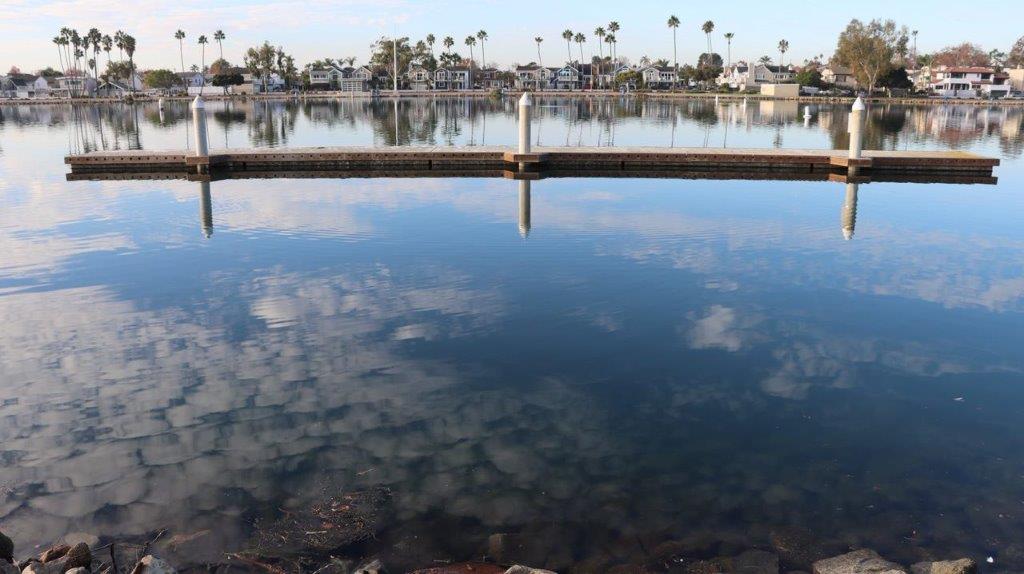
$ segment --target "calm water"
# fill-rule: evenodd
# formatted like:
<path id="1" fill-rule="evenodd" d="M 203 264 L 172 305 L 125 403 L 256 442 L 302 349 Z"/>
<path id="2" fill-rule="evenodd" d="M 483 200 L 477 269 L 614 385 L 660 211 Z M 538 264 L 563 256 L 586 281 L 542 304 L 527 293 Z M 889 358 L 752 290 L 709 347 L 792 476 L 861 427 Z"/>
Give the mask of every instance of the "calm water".
<path id="1" fill-rule="evenodd" d="M 206 199 L 201 184 L 181 181 L 65 182 L 64 153 L 90 149 L 186 147 L 189 139 L 186 104 L 172 104 L 162 116 L 154 106 L 0 106 L 0 526 L 23 550 L 75 530 L 114 536 L 215 527 L 229 550 L 245 546 L 253 520 L 308 503 L 326 480 L 349 490 L 384 484 L 394 493 L 376 547 L 397 567 L 482 556 L 493 532 L 523 533 L 552 569 L 595 558 L 611 564 L 641 561 L 665 540 L 712 540 L 694 552 L 712 554 L 768 544 L 771 533 L 785 527 L 806 527 L 831 547 L 868 546 L 905 562 L 927 557 L 995 557 L 994 569 L 1024 569 L 1024 173 L 1022 109 L 875 107 L 866 147 L 890 149 L 967 149 L 1002 158 L 998 185 L 865 184 L 855 191 L 829 182 L 548 179 L 522 191 L 517 182 L 495 179 L 241 180 L 214 182 Z M 401 145 L 500 145 L 515 141 L 514 102 L 444 100 L 391 102 L 209 104 L 212 146 Z M 813 106 L 809 126 L 795 104 L 732 104 L 541 100 L 536 136 L 543 145 L 630 145 L 799 148 L 845 146 L 845 108 Z"/>

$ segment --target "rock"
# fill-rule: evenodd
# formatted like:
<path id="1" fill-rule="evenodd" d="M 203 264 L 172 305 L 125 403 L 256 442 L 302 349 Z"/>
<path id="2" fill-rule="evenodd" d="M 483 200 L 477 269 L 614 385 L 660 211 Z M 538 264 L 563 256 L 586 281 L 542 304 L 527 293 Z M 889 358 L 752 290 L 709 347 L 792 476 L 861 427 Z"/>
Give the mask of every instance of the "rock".
<path id="1" fill-rule="evenodd" d="M 12 539 L 7 536 L 2 532 L 0 532 L 0 561 L 5 562 L 9 564 L 13 564 L 13 553 L 14 547 Z"/>
<path id="2" fill-rule="evenodd" d="M 911 570 L 912 574 L 974 574 L 977 570 L 977 565 L 973 560 L 964 558 L 959 560 L 951 561 L 921 562 L 915 564 L 911 566 Z"/>
<path id="3" fill-rule="evenodd" d="M 0 560 L 0 574 L 20 574 L 20 571 L 16 565 L 9 563 L 4 560 Z"/>
<path id="4" fill-rule="evenodd" d="M 550 548 L 548 544 L 541 537 L 509 533 L 499 533 L 491 535 L 488 539 L 488 545 L 487 556 L 498 563 L 507 564 L 515 564 L 530 563 L 547 565 L 547 560 Z"/>
<path id="5" fill-rule="evenodd" d="M 176 574 L 176 570 L 167 562 L 151 555 L 148 555 L 140 560 L 134 571 L 137 574 Z"/>
<path id="6" fill-rule="evenodd" d="M 79 568 L 83 568 L 87 569 L 91 566 L 92 560 L 92 554 L 88 544 L 84 542 L 80 542 L 68 550 L 64 558 L 61 567 L 61 572 L 64 573 L 72 569 Z"/>
<path id="7" fill-rule="evenodd" d="M 62 544 L 73 546 L 81 542 L 85 543 L 91 548 L 97 546 L 100 542 L 99 537 L 85 532 L 73 532 L 65 535 L 61 540 Z"/>
<path id="8" fill-rule="evenodd" d="M 210 530 L 202 530 L 189 534 L 178 534 L 161 543 L 159 547 L 161 556 L 180 567 L 202 564 L 217 563 L 223 556 L 223 549 L 228 545 L 222 534 L 217 534 Z"/>
<path id="9" fill-rule="evenodd" d="M 556 573 L 546 570 L 531 568 L 526 566 L 518 565 L 514 565 L 504 572 L 507 574 L 554 574 Z"/>
<path id="10" fill-rule="evenodd" d="M 353 562 L 349 560 L 342 560 L 337 558 L 333 558 L 330 562 L 321 567 L 314 572 L 314 574 L 349 574 L 352 570 Z"/>
<path id="11" fill-rule="evenodd" d="M 40 555 L 39 560 L 43 563 L 48 563 L 63 557 L 70 551 L 71 547 L 65 543 L 51 547 Z"/>
<path id="12" fill-rule="evenodd" d="M 725 563 L 725 559 L 715 559 L 713 560 L 700 560 L 685 565 L 684 571 L 688 574 L 720 574 L 730 571 Z"/>
<path id="13" fill-rule="evenodd" d="M 737 556 L 732 559 L 732 572 L 739 574 L 779 574 L 779 559 L 777 555 L 763 550 L 748 550 Z"/>
<path id="14" fill-rule="evenodd" d="M 81 567 L 77 567 L 75 568 L 69 569 L 66 574 L 89 574 L 89 570 L 87 568 Z"/>
<path id="15" fill-rule="evenodd" d="M 813 574 L 906 574 L 906 570 L 898 564 L 885 560 L 874 551 L 869 549 L 863 549 L 815 562 L 813 566 Z"/>
<path id="16" fill-rule="evenodd" d="M 120 543 L 114 543 L 111 547 L 95 552 L 93 558 L 95 565 L 93 570 L 97 572 L 101 572 L 112 566 L 111 557 L 112 553 L 116 559 L 118 573 L 112 571 L 107 574 L 123 574 L 130 573 L 135 566 L 146 554 L 146 547 L 140 544 Z"/>
<path id="17" fill-rule="evenodd" d="M 353 574 L 379 574 L 384 571 L 383 565 L 380 560 L 375 559 L 371 561 L 363 564 L 356 568 Z"/>
<path id="18" fill-rule="evenodd" d="M 47 565 L 37 561 L 31 561 L 21 572 L 21 574 L 53 574 L 51 569 L 47 568 Z"/>
<path id="19" fill-rule="evenodd" d="M 413 571 L 411 574 L 501 574 L 505 572 L 505 569 L 493 564 L 476 562 L 466 562 L 418 570 Z"/>
<path id="20" fill-rule="evenodd" d="M 796 571 L 802 572 L 815 562 L 829 557 L 832 552 L 841 552 L 845 549 L 840 547 L 826 548 L 813 533 L 804 529 L 793 527 L 779 527 L 772 529 L 770 535 L 771 545 L 780 558 L 782 563 Z"/>

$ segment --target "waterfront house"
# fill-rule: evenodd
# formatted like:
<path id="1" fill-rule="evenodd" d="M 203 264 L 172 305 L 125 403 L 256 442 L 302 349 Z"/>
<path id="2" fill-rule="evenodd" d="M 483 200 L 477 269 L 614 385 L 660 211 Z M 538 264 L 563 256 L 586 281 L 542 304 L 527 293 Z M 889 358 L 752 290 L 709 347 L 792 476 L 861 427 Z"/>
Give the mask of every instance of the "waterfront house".
<path id="1" fill-rule="evenodd" d="M 538 90 L 550 89 L 550 82 L 552 75 L 551 69 L 531 64 L 516 67 L 515 74 L 515 87 L 522 90 Z"/>
<path id="2" fill-rule="evenodd" d="M 578 68 L 574 65 L 570 64 L 558 69 L 553 73 L 553 85 L 556 90 L 573 90 L 580 89 L 582 85 L 582 75 Z"/>
<path id="3" fill-rule="evenodd" d="M 28 74 L 17 73 L 6 76 L 6 87 L 4 90 L 8 97 L 23 99 L 46 97 L 51 96 L 49 83 L 45 77 Z"/>
<path id="4" fill-rule="evenodd" d="M 101 82 L 96 90 L 96 95 L 100 97 L 123 97 L 132 91 L 130 87 L 125 84 L 115 80 L 110 80 Z"/>
<path id="5" fill-rule="evenodd" d="M 180 85 L 189 88 L 195 88 L 202 87 L 205 83 L 205 77 L 202 73 L 196 72 L 176 72 L 175 74 L 177 77 Z"/>
<path id="6" fill-rule="evenodd" d="M 434 90 L 455 91 L 472 89 L 473 72 L 470 67 L 463 66 L 439 67 L 434 73 Z"/>
<path id="7" fill-rule="evenodd" d="M 753 65 L 741 61 L 725 69 L 717 79 L 718 85 L 727 85 L 733 89 L 746 90 L 750 88 L 755 88 L 763 84 L 792 82 L 795 77 L 795 69 L 791 66 L 777 66 L 758 63 Z"/>
<path id="8" fill-rule="evenodd" d="M 330 65 L 322 67 L 309 68 L 309 85 L 311 90 L 336 90 L 340 89 L 342 81 L 346 76 L 345 69 L 336 65 Z"/>
<path id="9" fill-rule="evenodd" d="M 410 90 L 419 91 L 425 91 L 431 89 L 431 72 L 422 66 L 414 65 L 409 68 L 405 75 Z"/>
<path id="10" fill-rule="evenodd" d="M 832 85 L 838 88 L 853 90 L 857 88 L 857 83 L 850 69 L 839 65 L 831 65 L 824 67 L 821 71 L 822 80 L 825 84 Z"/>
<path id="11" fill-rule="evenodd" d="M 1011 88 L 1008 74 L 996 72 L 995 68 L 985 67 L 940 66 L 932 70 L 932 78 L 929 86 L 934 93 L 943 97 L 971 98 L 978 97 L 1003 97 L 1007 95 Z"/>
<path id="12" fill-rule="evenodd" d="M 369 91 L 373 78 L 373 72 L 367 66 L 361 66 L 357 67 L 347 67 L 342 69 L 343 76 L 339 79 L 338 89 L 343 92 L 362 92 Z"/>
<path id="13" fill-rule="evenodd" d="M 670 89 L 678 82 L 678 76 L 674 67 L 668 66 L 649 66 L 641 70 L 641 77 L 646 88 L 655 90 L 660 89 Z"/>
<path id="14" fill-rule="evenodd" d="M 506 88 L 504 74 L 502 71 L 496 68 L 482 68 L 475 71 L 474 76 L 474 80 L 477 86 L 486 90 L 494 90 Z"/>

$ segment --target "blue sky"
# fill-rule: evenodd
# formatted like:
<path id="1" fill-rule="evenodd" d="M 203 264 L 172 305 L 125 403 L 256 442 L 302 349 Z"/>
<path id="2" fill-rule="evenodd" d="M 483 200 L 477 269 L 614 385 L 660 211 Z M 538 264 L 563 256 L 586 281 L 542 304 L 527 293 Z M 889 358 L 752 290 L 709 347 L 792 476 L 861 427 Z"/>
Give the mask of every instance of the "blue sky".
<path id="1" fill-rule="evenodd" d="M 670 2 L 650 0 L 523 0 L 518 3 L 492 0 L 195 0 L 0 0 L 0 71 L 16 65 L 26 71 L 57 64 L 56 48 L 50 41 L 62 25 L 84 30 L 95 26 L 108 33 L 121 28 L 137 37 L 139 67 L 179 67 L 178 46 L 172 36 L 179 27 L 187 32 L 185 64 L 199 63 L 198 35 L 223 28 L 228 37 L 224 57 L 236 63 L 246 47 L 268 40 L 283 47 L 301 63 L 317 58 L 354 56 L 364 62 L 373 39 L 394 33 L 419 39 L 432 32 L 439 40 L 448 34 L 456 39 L 459 52 L 469 55 L 461 40 L 482 28 L 488 31 L 487 60 L 505 65 L 536 60 L 535 35 L 546 38 L 541 51 L 546 64 L 562 63 L 568 54 L 560 33 L 567 28 L 586 33 L 585 55 L 599 51 L 592 30 L 615 19 L 623 26 L 618 35 L 620 54 L 636 61 L 642 56 L 672 58 L 672 36 L 664 22 L 674 13 L 683 21 L 679 31 L 679 61 L 694 61 L 706 43 L 698 27 L 709 18 L 718 26 L 713 36 L 715 50 L 725 55 L 724 32 L 734 32 L 733 59 L 754 58 L 767 54 L 777 58 L 776 45 L 784 37 L 792 46 L 785 59 L 799 62 L 819 54 L 831 55 L 839 32 L 851 18 L 890 18 L 919 31 L 919 49 L 923 52 L 966 40 L 1006 51 L 1024 31 L 1024 3 L 1001 0 L 974 0 L 968 9 L 951 10 L 946 3 L 917 0 L 870 0 L 854 2 L 809 2 L 800 0 L 708 2 Z M 218 50 L 212 44 L 207 50 L 207 62 Z"/>

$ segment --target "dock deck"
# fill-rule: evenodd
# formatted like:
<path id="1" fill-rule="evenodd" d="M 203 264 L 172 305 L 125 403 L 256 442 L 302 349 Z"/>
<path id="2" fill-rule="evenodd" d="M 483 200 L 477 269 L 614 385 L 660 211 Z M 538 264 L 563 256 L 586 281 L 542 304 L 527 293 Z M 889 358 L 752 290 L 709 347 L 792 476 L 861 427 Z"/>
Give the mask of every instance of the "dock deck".
<path id="1" fill-rule="evenodd" d="M 722 170 L 747 173 L 752 176 L 782 172 L 808 173 L 846 171 L 852 168 L 871 174 L 953 175 L 989 178 L 1000 160 L 962 151 L 864 151 L 862 159 L 850 160 L 846 150 L 716 149 L 704 148 L 602 147 L 539 147 L 524 155 L 503 147 L 482 147 L 405 147 L 399 148 L 327 147 L 262 149 L 227 149 L 213 152 L 207 157 L 198 157 L 187 151 L 159 151 L 137 150 L 99 151 L 67 156 L 64 161 L 71 167 L 71 176 L 99 172 L 141 175 L 150 172 L 189 174 L 204 171 L 236 174 L 287 171 L 373 174 L 376 170 L 394 175 L 409 172 L 425 175 L 467 171 L 522 171 L 553 174 L 591 169 L 606 172 L 621 171 L 635 173 L 668 171 L 673 172 Z"/>

